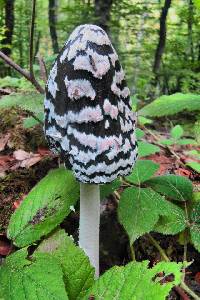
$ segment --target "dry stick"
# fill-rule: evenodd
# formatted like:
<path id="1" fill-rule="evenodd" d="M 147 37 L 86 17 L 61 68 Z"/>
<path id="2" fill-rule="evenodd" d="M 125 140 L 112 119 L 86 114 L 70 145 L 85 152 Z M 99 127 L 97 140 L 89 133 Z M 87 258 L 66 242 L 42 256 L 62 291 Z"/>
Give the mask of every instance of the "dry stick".
<path id="1" fill-rule="evenodd" d="M 168 257 L 165 252 L 154 238 L 149 234 L 147 234 L 150 240 L 155 247 L 159 252 L 164 261 L 168 262 L 170 261 Z M 196 300 L 200 300 L 200 297 L 199 297 L 185 284 L 184 279 L 184 275 L 180 284 L 180 287 Z M 178 293 L 178 290 L 177 291 Z"/>
<path id="2" fill-rule="evenodd" d="M 29 72 L 28 72 L 22 68 L 6 55 L 1 51 L 0 52 L 0 59 L 1 57 L 4 61 L 5 62 L 19 73 L 23 76 L 34 85 L 37 90 L 42 94 L 44 93 L 44 89 L 42 87 L 36 80 L 31 77 Z"/>
<path id="3" fill-rule="evenodd" d="M 39 63 L 40 69 L 40 77 L 46 84 L 47 79 L 48 75 L 47 77 L 47 70 L 44 60 L 40 54 L 38 54 L 37 57 Z"/>

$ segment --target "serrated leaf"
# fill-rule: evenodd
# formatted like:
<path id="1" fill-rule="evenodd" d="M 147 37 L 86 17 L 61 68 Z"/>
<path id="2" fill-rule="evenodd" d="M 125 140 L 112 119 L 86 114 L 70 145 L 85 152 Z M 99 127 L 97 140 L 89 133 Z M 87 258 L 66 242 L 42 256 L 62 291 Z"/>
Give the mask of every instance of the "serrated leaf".
<path id="1" fill-rule="evenodd" d="M 152 162 L 154 161 L 148 160 L 137 160 L 133 170 L 132 174 L 126 177 L 127 180 L 134 184 L 138 184 L 139 185 L 145 181 L 149 179 L 157 172 L 159 168 L 159 164 Z"/>
<path id="2" fill-rule="evenodd" d="M 140 138 L 144 137 L 145 134 L 144 131 L 139 128 L 137 128 L 136 131 L 136 135 L 137 139 L 142 139 Z"/>
<path id="3" fill-rule="evenodd" d="M 200 173 L 200 163 L 196 162 L 187 162 L 189 163 L 185 164 L 197 172 Z"/>
<path id="4" fill-rule="evenodd" d="M 139 237 L 146 233 L 150 232 L 153 229 L 159 218 L 159 212 L 156 205 L 157 205 L 156 198 L 162 198 L 161 196 L 152 190 L 147 188 L 140 188 L 132 187 L 126 189 L 121 195 L 121 196 L 118 208 L 118 212 L 119 220 L 125 229 L 129 237 L 130 243 L 131 244 Z"/>
<path id="5" fill-rule="evenodd" d="M 141 141 L 139 141 L 138 144 L 138 156 L 141 157 L 150 156 L 148 155 L 154 154 L 158 152 L 160 152 L 160 148 L 159 147 L 149 143 Z"/>
<path id="6" fill-rule="evenodd" d="M 70 206 L 75 204 L 79 196 L 79 185 L 75 180 L 71 172 L 61 168 L 50 171 L 30 192 L 12 216 L 9 224 L 7 234 L 10 239 L 12 239 L 16 246 L 21 247 L 31 244 L 50 232 L 58 225 L 62 222 L 65 217 L 70 213 Z"/>
<path id="7" fill-rule="evenodd" d="M 107 197 L 111 194 L 117 189 L 120 187 L 121 183 L 119 179 L 114 180 L 112 183 L 108 183 L 100 186 L 100 199 L 103 199 Z"/>
<path id="8" fill-rule="evenodd" d="M 3 299 L 10 300 L 30 300 L 34 299 L 47 300 L 51 299 L 60 300 L 65 300 L 69 299 L 64 286 L 62 270 L 57 260 L 50 255 L 46 253 L 39 253 L 34 255 L 31 259 L 27 259 L 28 254 L 26 249 L 22 249 L 7 257 L 6 261 L 0 269 L 0 281 L 1 283 L 0 288 Z"/>
<path id="9" fill-rule="evenodd" d="M 158 176 L 151 179 L 145 182 L 151 187 L 151 188 L 160 193 L 170 198 L 175 200 L 182 201 L 191 200 L 192 198 L 193 188 L 192 184 L 190 180 L 182 176 L 170 175 L 165 175 L 163 176 Z"/>
<path id="10" fill-rule="evenodd" d="M 43 108 L 43 102 L 44 96 L 41 94 L 34 92 L 31 92 L 27 93 L 13 93 L 9 95 L 2 97 L 0 103 L 0 108 L 4 108 L 13 107 L 17 106 L 25 110 L 33 112 L 37 114 L 38 113 L 42 113 L 44 109 Z"/>
<path id="11" fill-rule="evenodd" d="M 182 231 L 186 228 L 187 224 L 187 221 L 184 212 L 181 208 L 174 204 L 168 201 L 159 199 L 159 201 L 157 201 L 157 209 L 160 215 L 160 217 L 153 230 L 160 233 L 165 234 L 176 234 Z"/>
<path id="12" fill-rule="evenodd" d="M 197 200 L 196 204 L 195 202 L 194 204 L 190 214 L 191 220 L 190 230 L 191 240 L 195 248 L 200 252 L 200 201 Z"/>
<path id="13" fill-rule="evenodd" d="M 182 137 L 184 132 L 182 127 L 179 125 L 177 125 L 171 129 L 170 133 L 173 139 L 177 140 L 181 138 Z"/>
<path id="14" fill-rule="evenodd" d="M 82 249 L 74 245 L 74 244 L 71 238 L 67 236 L 64 230 L 58 230 L 47 239 L 42 242 L 38 247 L 37 252 L 41 252 L 50 253 L 57 258 L 60 263 L 61 264 L 64 276 L 64 280 L 67 292 L 70 300 L 75 300 L 78 296 L 82 295 L 85 291 L 91 287 L 94 282 L 94 268 L 90 264 L 89 260 Z"/>
<path id="15" fill-rule="evenodd" d="M 195 111 L 200 110 L 200 95 L 176 93 L 172 95 L 165 95 L 160 97 L 144 107 L 139 111 L 139 114 L 143 116 L 158 117 L 164 116 L 173 115 L 186 110 L 187 111 Z"/>
<path id="16" fill-rule="evenodd" d="M 152 268 L 148 268 L 149 261 L 145 261 L 141 262 L 132 262 L 128 264 L 124 267 L 119 267 L 115 266 L 105 273 L 95 282 L 93 286 L 81 300 L 88 300 L 91 294 L 95 300 L 109 300 L 113 299 L 118 300 L 141 300 L 145 299 L 152 300 L 165 300 L 173 286 L 177 285 L 181 282 L 182 274 L 181 270 L 183 266 L 182 263 L 168 262 L 161 262 L 157 264 Z M 173 274 L 174 276 L 171 282 L 167 281 L 163 283 L 163 277 L 159 277 L 160 272 L 166 276 Z"/>

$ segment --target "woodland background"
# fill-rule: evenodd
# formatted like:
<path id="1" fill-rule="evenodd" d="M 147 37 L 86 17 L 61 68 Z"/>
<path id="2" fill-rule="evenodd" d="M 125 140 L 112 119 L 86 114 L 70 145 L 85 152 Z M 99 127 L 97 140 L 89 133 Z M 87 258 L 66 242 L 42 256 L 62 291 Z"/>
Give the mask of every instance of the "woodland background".
<path id="1" fill-rule="evenodd" d="M 94 23 L 104 28 L 110 35 L 113 43 L 119 54 L 132 93 L 140 99 L 147 101 L 163 94 L 171 94 L 177 92 L 198 92 L 200 85 L 199 81 L 200 63 L 200 25 L 199 21 L 200 13 L 197 1 L 187 0 L 144 1 L 128 0 L 110 0 L 106 1 L 100 0 L 38 0 L 37 0 L 34 55 L 36 64 L 38 53 L 42 56 L 47 64 L 51 64 L 71 32 L 77 25 L 85 23 Z M 21 66 L 26 68 L 28 62 L 29 30 L 31 11 L 31 0 L 0 0 L 0 47 L 3 52 L 11 57 Z M 17 76 L 14 72 L 7 68 L 1 61 L 0 70 L 1 77 L 8 75 Z"/>

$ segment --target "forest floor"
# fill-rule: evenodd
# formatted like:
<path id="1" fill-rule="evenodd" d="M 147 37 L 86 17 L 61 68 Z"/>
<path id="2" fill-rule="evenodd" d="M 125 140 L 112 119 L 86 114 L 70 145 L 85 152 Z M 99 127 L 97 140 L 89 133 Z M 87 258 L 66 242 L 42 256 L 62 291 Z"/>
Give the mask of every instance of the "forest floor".
<path id="1" fill-rule="evenodd" d="M 2 262 L 8 254 L 15 250 L 14 246 L 10 242 L 6 237 L 6 230 L 11 215 L 20 204 L 31 189 L 34 186 L 47 174 L 50 169 L 58 167 L 58 158 L 51 154 L 47 147 L 42 130 L 41 125 L 30 129 L 23 129 L 23 119 L 27 115 L 24 111 L 13 109 L 9 109 L 0 111 L 0 257 Z M 116 212 L 117 200 L 113 195 L 101 202 L 101 206 L 100 253 L 100 262 L 101 273 L 114 265 L 121 265 L 126 263 L 131 260 L 128 238 L 125 232 L 117 220 Z M 192 180 L 195 190 L 200 192 L 200 174 L 185 166 L 186 157 L 185 152 L 194 149 L 200 151 L 200 147 L 190 146 L 192 145 L 167 147 L 161 146 L 161 151 L 144 159 L 150 159 L 160 164 L 160 168 L 156 175 L 171 174 L 182 175 Z M 190 245 L 188 245 L 187 256 L 187 261 L 194 261 L 187 270 L 186 281 L 190 288 L 200 296 L 200 254 Z M 136 241 L 135 246 L 136 260 L 140 261 L 146 259 L 148 259 L 152 265 L 162 259 L 159 254 L 149 240 L 147 235 L 145 235 Z M 153 232 L 153 236 L 157 239 L 172 261 L 183 261 L 183 246 L 177 242 L 177 237 L 171 236 L 164 236 Z M 79 217 L 78 213 L 72 212 L 61 226 L 70 234 L 76 238 L 78 234 L 78 227 Z M 145 140 L 153 144 L 158 145 L 158 136 L 163 135 L 159 130 L 153 133 L 147 129 L 143 128 L 145 135 Z M 190 298 L 180 290 L 177 289 L 172 291 L 169 299 L 182 299 L 186 300 Z"/>

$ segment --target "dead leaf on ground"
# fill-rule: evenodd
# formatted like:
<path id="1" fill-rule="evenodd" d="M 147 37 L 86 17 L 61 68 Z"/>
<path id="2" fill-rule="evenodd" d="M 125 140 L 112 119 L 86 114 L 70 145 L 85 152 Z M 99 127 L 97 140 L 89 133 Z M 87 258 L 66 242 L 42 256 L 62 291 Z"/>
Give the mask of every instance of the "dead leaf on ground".
<path id="1" fill-rule="evenodd" d="M 7 133 L 7 134 L 1 137 L 0 138 L 0 152 L 4 150 L 8 142 L 10 137 L 10 133 Z"/>
<path id="2" fill-rule="evenodd" d="M 20 162 L 16 165 L 17 167 L 28 168 L 34 165 L 44 158 L 39 154 L 35 154 L 31 152 L 30 153 L 20 149 L 15 151 L 14 150 L 13 157 Z"/>

